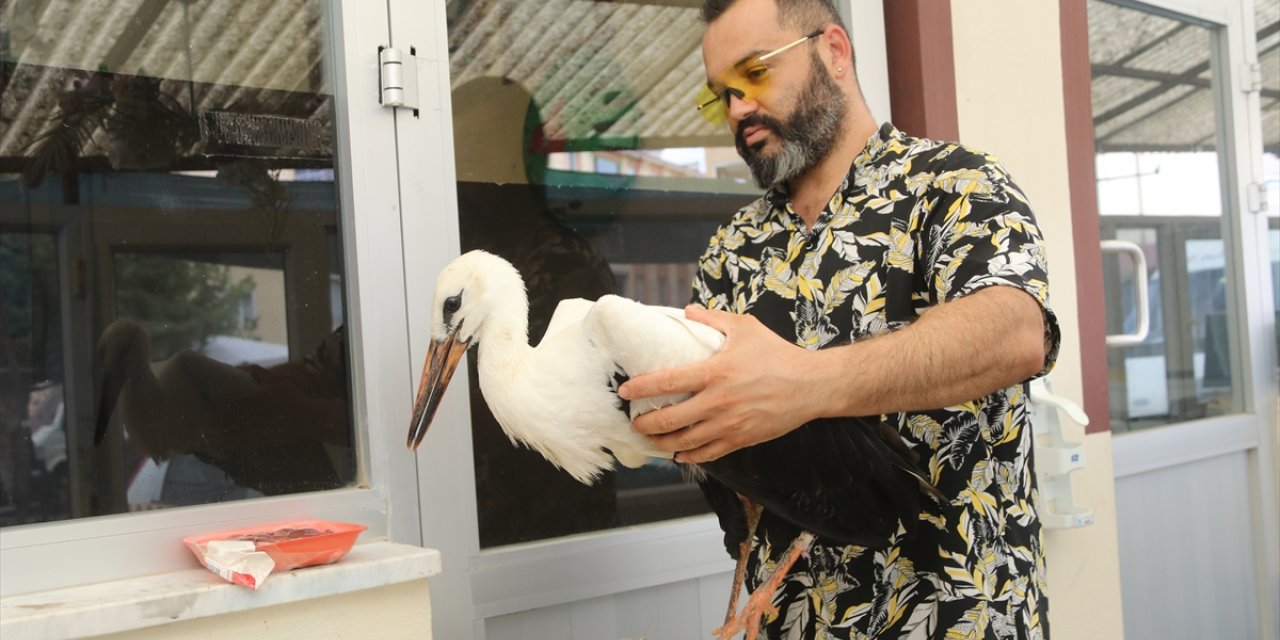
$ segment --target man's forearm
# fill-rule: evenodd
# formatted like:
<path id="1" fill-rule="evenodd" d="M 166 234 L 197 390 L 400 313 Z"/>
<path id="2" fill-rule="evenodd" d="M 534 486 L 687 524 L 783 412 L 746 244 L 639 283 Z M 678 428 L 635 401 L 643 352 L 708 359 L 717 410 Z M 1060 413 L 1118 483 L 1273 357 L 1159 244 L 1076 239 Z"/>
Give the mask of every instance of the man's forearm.
<path id="1" fill-rule="evenodd" d="M 993 286 L 928 310 L 914 324 L 893 333 L 849 345 L 815 352 L 811 374 L 823 403 L 819 411 L 821 416 L 877 415 L 886 413 L 935 409 L 967 402 L 1026 380 L 1042 368 L 1046 350 L 1043 313 L 1038 303 L 1024 292 L 1008 286 Z"/>

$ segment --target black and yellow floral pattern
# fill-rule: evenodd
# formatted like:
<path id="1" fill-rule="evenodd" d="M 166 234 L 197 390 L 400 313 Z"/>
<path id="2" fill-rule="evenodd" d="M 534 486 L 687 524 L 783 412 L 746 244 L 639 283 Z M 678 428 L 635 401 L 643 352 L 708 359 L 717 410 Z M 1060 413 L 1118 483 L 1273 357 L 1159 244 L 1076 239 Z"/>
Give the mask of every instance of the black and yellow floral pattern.
<path id="1" fill-rule="evenodd" d="M 1055 362 L 1060 340 L 1056 319 L 1048 305 L 1047 269 L 1042 238 L 1025 197 L 995 158 L 958 145 L 908 137 L 886 123 L 869 142 L 811 230 L 793 212 L 784 189 L 774 189 L 740 211 L 713 236 L 694 283 L 693 302 L 710 308 L 752 314 L 777 333 L 808 349 L 818 349 L 885 333 L 908 323 L 927 307 L 991 286 L 1012 286 L 1027 292 L 1043 306 L 1049 350 L 1042 376 Z M 932 483 L 951 501 L 933 513 L 922 513 L 914 535 L 903 529 L 877 547 L 818 544 L 792 570 L 775 599 L 779 614 L 768 617 L 765 632 L 769 638 L 1046 638 L 1048 627 L 1041 531 L 1035 508 L 1036 486 L 1032 468 L 1032 437 L 1024 386 L 1015 386 L 965 404 L 932 411 L 885 416 L 917 453 Z M 770 525 L 763 521 L 749 563 L 749 587 L 756 587 L 791 541 L 769 539 Z"/>

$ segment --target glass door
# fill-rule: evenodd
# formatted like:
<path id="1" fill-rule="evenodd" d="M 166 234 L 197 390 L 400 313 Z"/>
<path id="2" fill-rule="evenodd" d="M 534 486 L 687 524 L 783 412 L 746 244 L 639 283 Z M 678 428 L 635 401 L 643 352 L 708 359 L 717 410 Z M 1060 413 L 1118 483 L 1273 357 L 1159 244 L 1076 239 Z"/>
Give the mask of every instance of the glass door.
<path id="1" fill-rule="evenodd" d="M 1280 27 L 1276 24 L 1280 13 L 1280 2 L 1256 2 L 1255 11 L 1255 22 L 1258 26 L 1256 48 L 1261 84 L 1259 95 L 1259 106 L 1263 147 L 1260 171 L 1259 193 L 1267 218 L 1267 234 L 1266 253 L 1269 257 L 1272 289 L 1272 309 L 1276 322 L 1275 328 L 1277 361 L 1280 361 Z"/>
<path id="2" fill-rule="evenodd" d="M 1270 637 L 1276 627 L 1274 603 L 1278 569 L 1276 466 L 1278 454 L 1275 307 L 1276 253 L 1269 247 L 1274 207 L 1265 198 L 1275 177 L 1277 45 L 1280 41 L 1280 1 L 1198 0 L 1177 3 L 1090 0 L 1088 4 L 1097 186 L 1102 240 L 1129 242 L 1143 253 L 1146 269 L 1104 253 L 1105 314 L 1110 336 L 1132 332 L 1143 314 L 1149 316 L 1149 331 L 1140 340 L 1126 339 L 1108 348 L 1109 392 L 1126 635 L 1134 638 L 1194 636 Z M 1148 299 L 1133 295 L 1145 283 Z"/>
<path id="3" fill-rule="evenodd" d="M 420 369 L 429 341 L 430 308 L 434 277 L 459 252 L 480 247 L 507 257 L 529 277 L 532 340 L 538 339 L 559 299 L 617 293 L 655 304 L 682 306 L 689 300 L 693 264 L 720 222 L 758 194 L 725 131 L 706 124 L 692 106 L 698 89 L 704 82 L 697 3 L 500 0 L 425 3 L 391 0 L 393 47 L 417 51 L 420 95 L 417 113 L 397 112 L 398 156 L 402 174 L 408 315 L 411 319 L 412 359 Z M 592 488 L 576 483 L 536 454 L 512 445 L 489 414 L 470 366 L 463 363 L 418 453 L 424 542 L 458 563 L 432 581 L 437 636 L 464 638 L 483 635 L 485 620 L 573 605 L 578 599 L 640 593 L 674 583 L 690 589 L 698 578 L 732 569 L 723 553 L 723 535 L 696 489 L 682 481 L 673 465 L 658 463 L 609 475 Z M 886 78 L 884 56 L 869 37 L 858 57 L 867 78 Z M 876 1 L 877 12 L 860 12 L 856 26 L 874 34 L 884 32 Z M 561 576 L 558 589 L 546 589 L 539 576 L 549 571 Z M 872 95 L 887 104 L 887 90 Z"/>

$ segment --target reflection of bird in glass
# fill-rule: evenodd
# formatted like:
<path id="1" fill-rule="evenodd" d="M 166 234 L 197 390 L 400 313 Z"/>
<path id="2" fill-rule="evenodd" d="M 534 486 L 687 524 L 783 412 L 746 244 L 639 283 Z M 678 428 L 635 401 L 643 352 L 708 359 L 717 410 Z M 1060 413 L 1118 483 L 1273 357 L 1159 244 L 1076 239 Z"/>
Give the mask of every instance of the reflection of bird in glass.
<path id="1" fill-rule="evenodd" d="M 102 370 L 99 405 L 94 436 L 95 445 L 104 442 L 114 414 L 123 424 L 131 440 L 154 460 L 163 460 L 180 453 L 189 453 L 225 471 L 239 484 L 270 495 L 337 487 L 343 483 L 325 444 L 349 451 L 352 444 L 346 400 L 345 357 L 339 328 L 306 360 L 265 368 L 254 365 L 233 366 L 191 351 L 183 351 L 163 361 L 151 363 L 148 336 L 134 321 L 120 319 L 109 325 L 98 342 L 98 360 Z"/>
<path id="2" fill-rule="evenodd" d="M 610 295 L 595 303 L 579 300 L 562 301 L 538 347 L 528 346 L 528 306 L 520 273 L 508 262 L 487 252 L 471 251 L 452 262 L 438 277 L 432 313 L 432 346 L 418 391 L 408 444 L 415 448 L 424 436 L 456 364 L 469 346 L 479 347 L 478 372 L 483 395 L 507 436 L 535 450 L 582 482 L 590 483 L 611 467 L 614 458 L 631 468 L 644 463 L 647 456 L 669 457 L 630 428 L 631 418 L 674 398 L 626 404 L 616 396 L 616 387 L 629 376 L 703 360 L 717 351 L 724 337 L 709 327 L 684 319 L 682 311 L 651 307 Z M 787 435 L 704 464 L 689 465 L 692 476 L 713 478 L 719 483 L 704 483 L 704 490 L 726 532 L 726 545 L 739 561 L 723 638 L 745 629 L 752 639 L 761 614 L 770 607 L 771 591 L 818 534 L 837 543 L 871 545 L 886 541 L 901 524 L 909 529 L 916 524 L 925 495 L 938 495 L 917 473 L 912 455 L 892 428 L 864 419 L 817 420 Z M 749 546 L 762 507 L 785 519 L 784 531 L 769 531 L 772 540 L 795 540 L 788 562 L 780 562 L 775 577 L 754 593 L 740 616 L 734 615 Z"/>

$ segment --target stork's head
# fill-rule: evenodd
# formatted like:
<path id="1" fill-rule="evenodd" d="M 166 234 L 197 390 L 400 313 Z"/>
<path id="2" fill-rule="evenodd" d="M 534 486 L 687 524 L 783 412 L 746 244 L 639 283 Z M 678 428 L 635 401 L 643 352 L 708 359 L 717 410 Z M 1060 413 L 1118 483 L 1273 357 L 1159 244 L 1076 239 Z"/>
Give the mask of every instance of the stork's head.
<path id="1" fill-rule="evenodd" d="M 149 342 L 146 332 L 134 321 L 127 319 L 118 319 L 105 328 L 97 343 L 97 362 L 108 371 L 120 371 L 127 372 L 132 368 L 143 366 L 149 362 Z"/>
<path id="2" fill-rule="evenodd" d="M 416 449 L 424 437 L 452 375 L 465 351 L 494 330 L 509 330 L 510 325 L 495 329 L 495 317 L 503 315 L 519 319 L 520 326 L 527 326 L 527 296 L 519 272 L 505 259 L 484 251 L 474 250 L 460 256 L 448 264 L 437 278 L 432 310 L 431 345 L 419 385 L 407 443 L 409 448 Z"/>
<path id="3" fill-rule="evenodd" d="M 501 257 L 482 250 L 473 250 L 462 255 L 450 262 L 437 277 L 432 312 L 432 341 L 442 341 L 453 335 L 460 344 L 478 342 L 484 334 L 486 322 L 498 309 L 515 311 L 519 300 L 526 299 L 523 280 L 513 265 Z M 528 315 L 526 303 L 524 314 Z"/>

